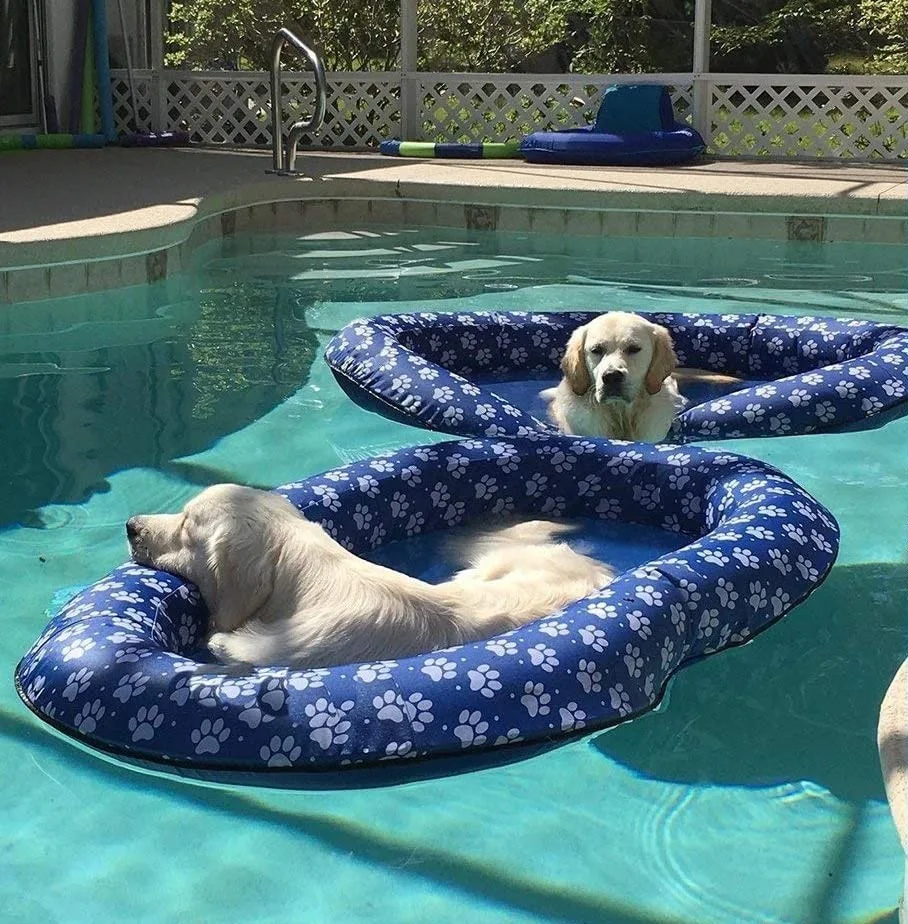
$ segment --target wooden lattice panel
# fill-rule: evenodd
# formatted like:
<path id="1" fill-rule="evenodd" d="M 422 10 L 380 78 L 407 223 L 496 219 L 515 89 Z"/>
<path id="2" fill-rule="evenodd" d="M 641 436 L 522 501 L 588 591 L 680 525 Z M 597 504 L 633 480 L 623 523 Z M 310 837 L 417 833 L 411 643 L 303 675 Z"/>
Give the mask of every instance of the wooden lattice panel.
<path id="1" fill-rule="evenodd" d="M 669 86 L 678 120 L 689 122 L 692 92 L 692 83 L 677 81 L 678 75 L 642 75 L 596 77 L 585 75 L 544 75 L 421 74 L 419 84 L 423 138 L 432 141 L 501 141 L 521 137 L 534 131 L 572 127 L 590 123 L 595 118 L 604 90 L 614 83 L 660 82 Z"/>
<path id="2" fill-rule="evenodd" d="M 791 158 L 804 157 L 867 160 L 905 158 L 908 154 L 908 81 L 903 78 L 750 78 L 742 77 L 726 83 L 717 81 L 711 86 L 711 148 L 716 154 Z"/>

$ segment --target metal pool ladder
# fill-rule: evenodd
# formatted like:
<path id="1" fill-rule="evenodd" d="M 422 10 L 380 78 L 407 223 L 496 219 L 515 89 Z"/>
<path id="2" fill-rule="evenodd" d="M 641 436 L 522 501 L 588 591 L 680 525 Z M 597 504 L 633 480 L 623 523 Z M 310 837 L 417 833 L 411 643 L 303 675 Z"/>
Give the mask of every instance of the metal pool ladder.
<path id="1" fill-rule="evenodd" d="M 326 110 L 326 80 L 323 65 L 319 56 L 307 46 L 289 29 L 283 27 L 276 32 L 271 47 L 271 115 L 273 162 L 273 169 L 266 172 L 282 175 L 296 175 L 295 164 L 299 139 L 306 132 L 319 129 L 324 122 Z M 314 71 L 316 86 L 316 101 L 315 110 L 310 118 L 293 123 L 288 134 L 286 148 L 282 147 L 282 120 L 281 116 L 283 97 L 281 85 L 281 70 L 280 59 L 282 48 L 289 41 L 310 63 Z"/>

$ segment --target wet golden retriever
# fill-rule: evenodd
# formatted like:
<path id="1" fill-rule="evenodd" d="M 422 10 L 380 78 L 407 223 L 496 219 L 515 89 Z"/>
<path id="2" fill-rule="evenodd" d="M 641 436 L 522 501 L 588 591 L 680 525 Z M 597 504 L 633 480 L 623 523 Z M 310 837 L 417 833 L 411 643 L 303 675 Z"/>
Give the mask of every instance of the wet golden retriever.
<path id="1" fill-rule="evenodd" d="M 610 567 L 578 553 L 555 538 L 565 525 L 538 521 L 525 522 L 469 539 L 464 550 L 471 565 L 442 584 L 430 584 L 357 557 L 331 538 L 321 526 L 306 519 L 284 496 L 226 483 L 207 488 L 176 513 L 132 517 L 125 526 L 132 557 L 138 563 L 172 572 L 197 585 L 210 613 L 210 649 L 219 660 L 257 665 L 283 665 L 308 668 L 405 657 L 496 635 L 546 615 L 608 583 L 614 575 Z"/>

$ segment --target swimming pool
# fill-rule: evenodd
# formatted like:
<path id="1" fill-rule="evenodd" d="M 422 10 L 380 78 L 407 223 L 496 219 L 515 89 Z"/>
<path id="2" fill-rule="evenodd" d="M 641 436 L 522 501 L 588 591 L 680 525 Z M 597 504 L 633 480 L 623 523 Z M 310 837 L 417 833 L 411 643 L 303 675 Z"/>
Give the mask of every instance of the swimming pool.
<path id="1" fill-rule="evenodd" d="M 11 921 L 377 921 L 852 922 L 884 919 L 900 893 L 903 861 L 883 795 L 874 739 L 877 705 L 904 652 L 908 424 L 903 417 L 861 432 L 723 443 L 780 466 L 833 511 L 843 530 L 839 561 L 823 588 L 761 639 L 679 674 L 659 712 L 518 764 L 390 789 L 321 793 L 209 788 L 135 773 L 58 740 L 25 711 L 8 682 L 0 695 L 3 861 L 0 865 L 0 906 Z M 305 237 L 260 236 L 207 245 L 187 276 L 156 286 L 12 308 L 0 323 L 0 449 L 5 477 L 0 494 L 0 656 L 7 676 L 40 629 L 55 594 L 97 578 L 126 557 L 122 523 L 132 512 L 175 508 L 206 483 L 227 479 L 268 486 L 397 446 L 442 438 L 364 413 L 342 397 L 320 355 L 332 334 L 357 315 L 416 310 L 616 308 L 843 314 L 901 323 L 908 313 L 902 248 L 758 242 L 570 239 L 430 229 L 385 229 Z"/>

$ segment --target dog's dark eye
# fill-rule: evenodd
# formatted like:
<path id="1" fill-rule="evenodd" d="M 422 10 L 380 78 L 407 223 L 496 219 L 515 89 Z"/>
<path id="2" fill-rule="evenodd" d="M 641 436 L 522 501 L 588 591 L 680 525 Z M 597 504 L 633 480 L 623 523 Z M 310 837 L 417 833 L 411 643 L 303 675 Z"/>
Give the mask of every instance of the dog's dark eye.
<path id="1" fill-rule="evenodd" d="M 603 354 L 604 350 L 603 346 L 600 344 L 594 345 L 588 348 L 588 352 L 592 355 L 598 356 Z"/>
<path id="2" fill-rule="evenodd" d="M 625 352 L 629 354 L 635 354 L 640 352 L 641 348 L 638 344 L 630 344 L 625 347 Z"/>

